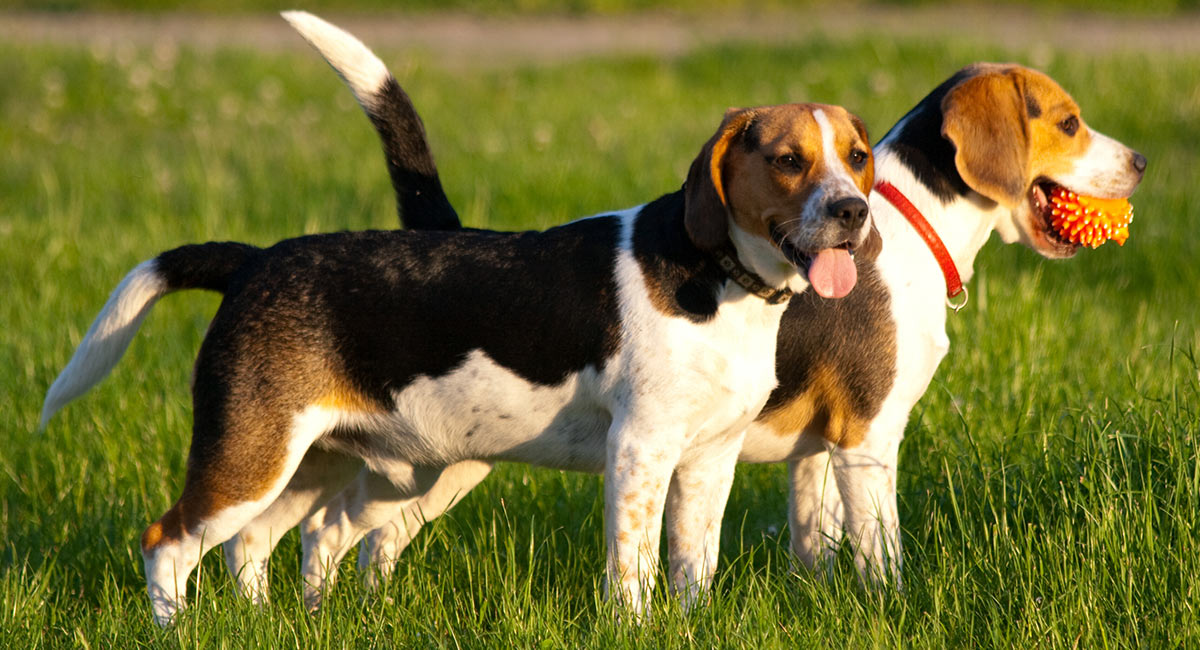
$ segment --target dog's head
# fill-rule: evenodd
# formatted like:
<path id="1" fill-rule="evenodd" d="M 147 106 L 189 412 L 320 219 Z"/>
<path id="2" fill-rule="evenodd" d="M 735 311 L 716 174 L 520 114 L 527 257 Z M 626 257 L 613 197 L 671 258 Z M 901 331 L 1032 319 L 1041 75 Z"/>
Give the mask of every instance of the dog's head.
<path id="1" fill-rule="evenodd" d="M 942 99 L 942 135 L 955 146 L 955 165 L 964 182 L 974 191 L 1007 209 L 995 227 L 1006 242 L 1021 241 L 1046 257 L 1059 258 L 1072 256 L 1080 246 L 1063 239 L 1050 227 L 1051 207 L 1048 196 L 1057 185 L 1077 193 L 1102 198 L 1127 198 L 1141 181 L 1147 159 L 1116 141 L 1086 126 L 1077 104 L 1058 84 L 1042 73 L 1014 64 L 979 63 L 966 67 L 956 75 L 959 80 Z"/>
<path id="2" fill-rule="evenodd" d="M 821 296 L 842 297 L 855 283 L 854 250 L 862 248 L 872 230 L 866 197 L 873 183 L 873 157 L 863 121 L 840 107 L 812 103 L 728 110 L 721 125 L 692 164 L 686 187 L 686 229 L 698 248 L 711 251 L 732 242 L 742 263 L 769 283 L 802 291 L 811 283 Z"/>

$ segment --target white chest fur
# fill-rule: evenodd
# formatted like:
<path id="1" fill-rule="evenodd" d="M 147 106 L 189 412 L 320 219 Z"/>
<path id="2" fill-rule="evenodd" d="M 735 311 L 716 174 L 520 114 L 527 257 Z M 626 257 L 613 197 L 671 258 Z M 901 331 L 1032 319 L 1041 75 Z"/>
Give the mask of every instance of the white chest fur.
<path id="1" fill-rule="evenodd" d="M 621 356 L 627 380 L 639 384 L 634 393 L 662 400 L 656 407 L 665 419 L 686 422 L 692 443 L 714 437 L 723 439 L 739 433 L 755 417 L 776 384 L 774 368 L 777 331 L 785 305 L 771 305 L 730 282 L 718 298 L 720 307 L 714 317 L 700 324 L 683 318 L 666 316 L 652 305 L 642 272 L 631 252 L 632 215 L 626 215 L 625 245 L 618 254 L 617 269 L 621 316 L 624 328 Z"/>

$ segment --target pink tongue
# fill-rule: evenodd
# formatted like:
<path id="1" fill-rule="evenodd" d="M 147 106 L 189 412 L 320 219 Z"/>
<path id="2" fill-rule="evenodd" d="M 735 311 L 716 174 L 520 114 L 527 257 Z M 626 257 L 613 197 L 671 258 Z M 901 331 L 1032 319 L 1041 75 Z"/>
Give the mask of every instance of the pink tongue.
<path id="1" fill-rule="evenodd" d="M 814 290 L 821 296 L 825 298 L 841 298 L 848 294 L 855 285 L 857 280 L 857 269 L 847 249 L 835 248 L 820 250 L 813 259 L 808 271 L 808 279 Z"/>

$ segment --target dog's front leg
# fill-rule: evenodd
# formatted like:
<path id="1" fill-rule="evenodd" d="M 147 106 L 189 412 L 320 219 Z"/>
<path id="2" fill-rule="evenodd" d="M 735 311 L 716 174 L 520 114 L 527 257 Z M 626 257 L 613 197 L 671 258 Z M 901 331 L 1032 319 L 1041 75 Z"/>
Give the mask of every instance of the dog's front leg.
<path id="1" fill-rule="evenodd" d="M 659 567 L 659 546 L 664 505 L 672 474 L 678 462 L 686 437 L 686 431 L 677 424 L 669 427 L 642 424 L 635 420 L 627 420 L 622 424 L 615 420 L 608 437 L 607 462 L 605 473 L 605 503 L 607 554 L 606 595 L 616 600 L 631 611 L 636 620 L 642 620 L 649 612 L 649 599 Z"/>
<path id="2" fill-rule="evenodd" d="M 833 468 L 845 510 L 845 531 L 855 548 L 855 561 L 861 577 L 870 585 L 892 580 L 899 586 L 901 567 L 901 542 L 897 508 L 896 471 L 898 448 L 902 435 L 902 428 L 898 433 L 893 427 L 873 427 L 861 445 L 850 448 L 837 447 L 833 453 Z"/>
<path id="3" fill-rule="evenodd" d="M 790 487 L 788 508 L 791 549 L 796 559 L 809 569 L 822 573 L 828 571 L 843 534 L 844 509 L 840 492 L 832 470 L 833 462 L 830 451 L 823 449 L 817 452 L 789 462 Z"/>
<path id="4" fill-rule="evenodd" d="M 708 592 L 718 563 L 721 523 L 734 476 L 737 459 L 744 437 L 744 432 L 717 447 L 707 445 L 698 453 L 693 452 L 683 459 L 673 474 L 667 499 L 665 517 L 668 533 L 668 551 L 672 591 L 680 598 L 685 608 L 690 610 Z"/>

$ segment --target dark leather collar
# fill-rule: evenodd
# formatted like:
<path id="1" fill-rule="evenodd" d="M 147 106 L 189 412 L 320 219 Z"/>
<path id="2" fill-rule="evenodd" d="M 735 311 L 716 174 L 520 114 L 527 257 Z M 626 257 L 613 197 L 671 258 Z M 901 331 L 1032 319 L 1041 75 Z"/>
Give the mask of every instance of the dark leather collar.
<path id="1" fill-rule="evenodd" d="M 773 305 L 785 302 L 791 298 L 793 291 L 786 287 L 778 289 L 769 285 L 759 276 L 742 265 L 737 256 L 737 252 L 730 243 L 715 250 L 711 253 L 720 268 L 733 280 L 747 291 Z"/>

